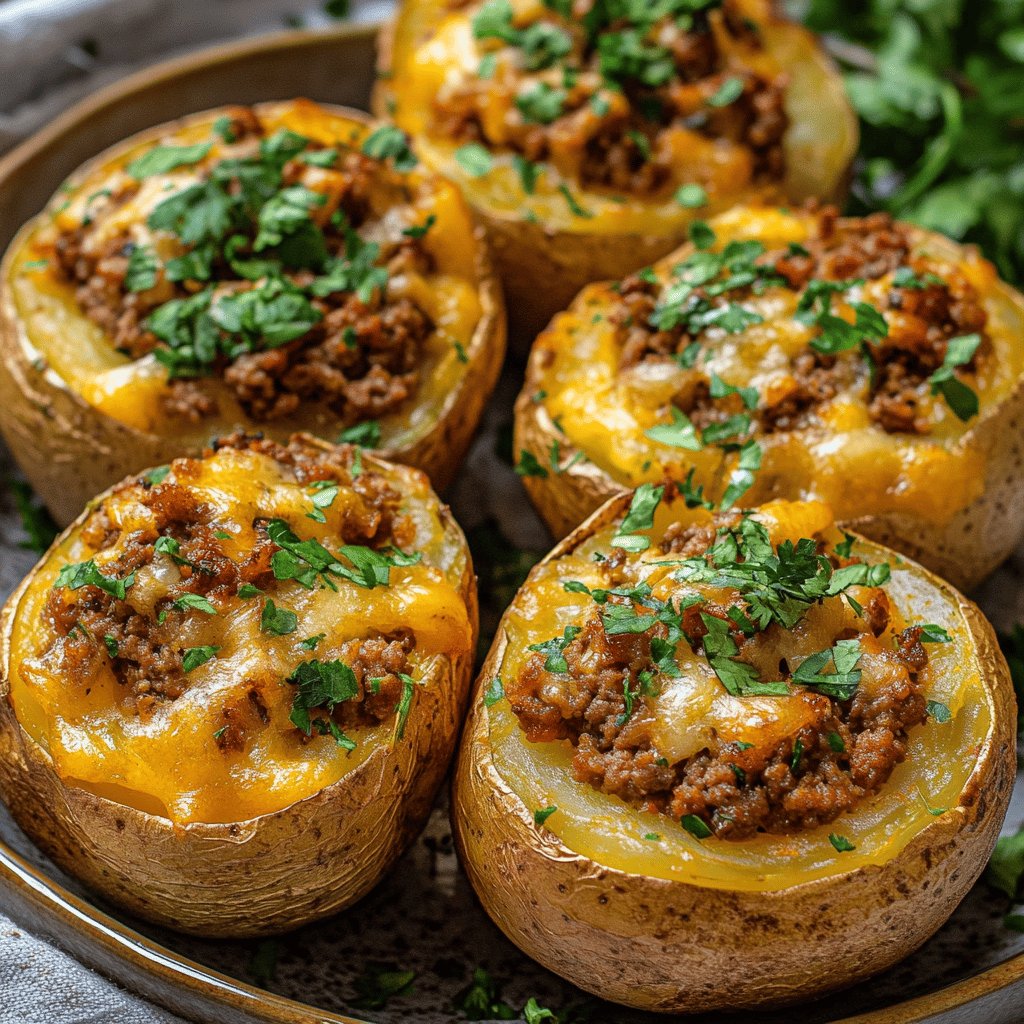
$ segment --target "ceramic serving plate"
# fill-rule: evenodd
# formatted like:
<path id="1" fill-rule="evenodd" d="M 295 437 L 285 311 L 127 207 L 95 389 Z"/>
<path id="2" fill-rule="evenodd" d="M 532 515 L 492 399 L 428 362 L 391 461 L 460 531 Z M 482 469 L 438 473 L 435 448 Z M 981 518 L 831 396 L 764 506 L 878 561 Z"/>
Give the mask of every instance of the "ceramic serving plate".
<path id="1" fill-rule="evenodd" d="M 102 904 L 43 858 L 0 808 L 0 907 L 25 928 L 52 941 L 115 980 L 184 1017 L 205 1022 L 431 1024 L 463 1018 L 453 1005 L 479 966 L 496 979 L 506 1004 L 521 1008 L 530 996 L 558 1012 L 574 1007 L 593 1023 L 650 1024 L 660 1020 L 589 999 L 527 959 L 500 934 L 479 908 L 455 860 L 445 806 L 438 806 L 427 830 L 388 879 L 362 903 L 331 920 L 266 942 L 207 942 L 153 929 Z M 217 48 L 147 70 L 85 100 L 0 162 L 0 250 L 76 166 L 105 147 L 143 128 L 218 104 L 308 96 L 314 99 L 366 108 L 372 78 L 374 34 L 371 28 L 339 27 L 323 33 L 292 32 Z M 1024 1019 L 1024 934 L 1003 928 L 1006 900 L 980 882 L 946 926 L 922 950 L 879 979 L 801 1009 L 755 1015 L 759 1024 L 827 1024 L 909 1024 L 913 1022 L 996 1024 Z M 514 474 L 499 455 L 507 443 L 519 368 L 512 367 L 498 389 L 483 430 L 449 498 L 472 540 L 484 585 L 484 632 L 493 627 L 525 558 L 511 554 L 519 547 L 541 552 L 548 542 Z M 1001 629 L 1024 615 L 1019 594 L 1024 558 L 1019 555 L 976 596 Z M 5 599 L 35 558 L 22 548 L 17 516 L 9 505 L 0 510 L 0 599 Z M 411 986 L 382 1005 L 375 1005 L 367 981 L 381 968 L 416 972 Z M 1006 826 L 1014 831 L 1024 819 L 1024 780 L 1019 784 Z"/>

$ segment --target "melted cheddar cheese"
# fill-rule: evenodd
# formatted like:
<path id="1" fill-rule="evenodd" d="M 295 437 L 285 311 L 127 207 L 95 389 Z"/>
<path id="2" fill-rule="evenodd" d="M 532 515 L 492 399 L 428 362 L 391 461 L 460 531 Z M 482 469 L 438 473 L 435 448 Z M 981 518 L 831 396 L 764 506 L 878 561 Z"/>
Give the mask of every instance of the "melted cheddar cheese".
<path id="1" fill-rule="evenodd" d="M 866 401 L 867 373 L 817 409 L 818 422 L 809 428 L 754 435 L 762 450 L 762 465 L 741 502 L 751 506 L 776 497 L 826 501 L 839 519 L 900 511 L 941 523 L 977 498 L 985 485 L 986 445 L 969 434 L 977 418 L 962 422 L 939 396 L 925 397 L 922 415 L 930 427 L 925 434 L 889 433 L 870 418 Z M 620 368 L 621 339 L 610 316 L 618 297 L 607 284 L 585 288 L 570 310 L 558 316 L 537 344 L 530 387 L 543 393 L 538 405 L 545 419 L 559 426 L 566 441 L 619 484 L 630 488 L 668 475 L 682 480 L 691 468 L 712 497 L 721 495 L 736 464 L 736 455 L 710 444 L 699 451 L 681 450 L 646 437 L 647 430 L 668 422 L 667 407 L 693 374 L 669 359 L 643 361 Z M 798 293 L 774 285 L 740 300 L 743 308 L 759 315 L 763 320 L 733 334 L 713 326 L 702 333 L 701 371 L 736 387 L 753 387 L 762 396 L 787 383 L 793 358 L 807 350 L 814 329 L 795 318 Z M 924 258 L 939 272 L 956 269 L 976 291 L 987 316 L 986 333 L 993 349 L 972 378 L 980 403 L 980 419 L 999 406 L 1017 385 L 1024 370 L 1024 304 L 978 253 L 933 235 L 916 232 L 911 256 Z M 760 241 L 769 252 L 806 242 L 815 219 L 808 214 L 769 209 L 739 208 L 712 221 L 717 250 L 729 242 Z M 854 302 L 880 306 L 893 280 L 891 273 L 848 289 L 842 302 L 833 300 L 833 312 L 852 322 Z M 681 250 L 653 268 L 659 281 L 665 281 L 688 250 Z"/>
<path id="2" fill-rule="evenodd" d="M 606 867 L 664 879 L 743 891 L 768 891 L 890 860 L 937 814 L 954 807 L 977 761 L 979 738 L 985 736 L 995 713 L 971 651 L 969 630 L 954 600 L 934 587 L 918 569 L 895 562 L 884 588 L 891 604 L 895 629 L 908 622 L 933 622 L 949 632 L 951 643 L 929 644 L 928 664 L 921 675 L 926 696 L 947 706 L 952 716 L 947 723 L 931 719 L 911 731 L 907 756 L 878 791 L 829 824 L 783 834 L 760 834 L 744 839 L 698 838 L 663 814 L 647 811 L 574 779 L 571 741 L 528 742 L 508 699 L 486 701 L 490 742 L 495 768 L 528 809 L 557 808 L 543 823 L 566 847 Z M 658 695 L 645 697 L 642 714 L 648 716 L 655 749 L 671 762 L 691 756 L 715 739 L 752 744 L 738 759 L 798 732 L 804 720 L 804 707 L 799 689 L 782 696 L 730 696 L 705 660 L 679 644 L 679 678 L 662 678 Z M 600 529 L 575 548 L 536 568 L 513 602 L 505 622 L 504 651 L 495 673 L 503 680 L 513 680 L 532 656 L 530 647 L 591 616 L 594 604 L 588 595 L 564 589 L 566 581 L 577 580 L 589 586 L 607 586 L 600 559 L 613 552 L 614 526 Z M 672 593 L 671 568 L 658 545 L 670 523 L 705 524 L 711 515 L 676 502 L 661 502 L 649 532 L 653 545 L 640 555 L 631 555 L 617 578 L 629 585 L 645 579 L 662 598 Z M 844 625 L 857 625 L 844 599 L 831 599 L 813 607 L 797 627 L 775 638 L 773 649 L 760 654 L 777 667 L 780 654 L 795 663 L 830 643 Z M 777 502 L 761 507 L 752 517 L 767 529 L 773 543 L 801 537 L 834 537 L 831 514 L 822 504 Z M 870 634 L 862 640 L 860 687 L 884 685 L 885 660 L 873 654 Z M 858 540 L 851 555 L 871 563 L 883 561 L 879 548 Z M 828 834 L 842 835 L 854 848 L 839 853 Z"/>
<path id="3" fill-rule="evenodd" d="M 435 100 L 465 82 L 476 80 L 487 48 L 474 35 L 472 19 L 485 4 L 480 0 L 451 9 L 428 0 L 405 0 L 400 9 L 392 43 L 391 66 L 383 91 L 389 98 L 389 115 L 416 140 L 417 150 L 431 167 L 457 183 L 472 205 L 504 220 L 533 219 L 549 230 L 604 235 L 633 233 L 661 237 L 680 236 L 689 220 L 725 210 L 738 201 L 778 194 L 780 186 L 753 182 L 749 151 L 680 124 L 665 132 L 663 144 L 670 152 L 673 182 L 650 197 L 623 195 L 616 189 L 582 188 L 572 174 L 560 172 L 551 161 L 537 164 L 540 173 L 526 192 L 515 154 L 500 143 L 514 114 L 507 92 L 493 95 L 484 113 L 488 137 L 499 141 L 491 147 L 492 164 L 485 174 L 470 170 L 456 157 L 461 144 L 445 133 L 434 112 Z M 787 78 L 785 109 L 792 127 L 783 142 L 787 172 L 780 191 L 794 201 L 835 192 L 856 147 L 856 128 L 839 90 L 833 86 L 834 72 L 812 35 L 802 28 L 774 18 L 761 0 L 747 0 L 746 13 L 757 24 L 764 48 L 726 43 L 726 66 L 744 67 L 771 78 L 784 68 Z M 535 0 L 512 0 L 514 24 L 523 25 L 552 12 Z M 708 201 L 699 211 L 683 207 L 674 197 L 676 185 L 700 184 Z M 499 62 L 493 76 L 499 78 L 511 70 Z M 558 85 L 561 68 L 549 71 L 550 81 Z M 575 196 L 575 205 L 567 199 L 566 190 Z M 625 102 L 611 93 L 611 102 Z"/>
<path id="4" fill-rule="evenodd" d="M 296 688 L 286 680 L 300 662 L 314 658 L 327 661 L 343 642 L 411 630 L 416 643 L 409 657 L 415 687 L 439 685 L 447 658 L 463 654 L 471 647 L 473 627 L 460 589 L 467 561 L 459 532 L 448 529 L 423 473 L 392 468 L 387 479 L 401 494 L 401 529 L 406 551 L 422 555 L 417 564 L 391 567 L 389 584 L 368 589 L 342 578 L 307 589 L 294 579 L 273 579 L 266 596 L 296 614 L 298 629 L 281 636 L 261 630 L 262 600 L 230 595 L 215 614 L 185 614 L 176 642 L 183 649 L 212 646 L 217 654 L 187 674 L 188 687 L 175 699 L 158 701 L 153 712 L 141 715 L 105 657 L 88 678 L 67 678 L 48 654 L 59 642 L 45 615 L 46 601 L 63 566 L 92 559 L 102 573 L 139 531 L 153 531 L 153 511 L 140 501 L 138 486 L 117 488 L 91 515 L 105 515 L 120 535 L 114 544 L 97 552 L 77 527 L 52 550 L 20 597 L 12 644 L 10 701 L 23 728 L 50 756 L 64 783 L 177 822 L 237 822 L 267 814 L 314 795 L 350 773 L 380 746 L 399 741 L 394 718 L 349 730 L 355 749 L 346 750 L 329 735 L 303 736 L 289 719 Z M 344 525 L 358 498 L 351 487 L 342 486 L 320 523 L 310 518 L 311 496 L 280 463 L 262 453 L 225 449 L 202 460 L 176 460 L 167 480 L 183 484 L 225 535 L 222 552 L 239 564 L 254 547 L 257 523 L 279 517 L 304 539 L 314 538 L 333 551 L 343 542 Z M 125 598 L 132 611 L 149 618 L 181 574 L 175 560 L 159 553 L 139 571 Z M 215 739 L 224 707 L 244 700 L 255 684 L 266 710 L 264 726 L 240 749 L 219 749 Z M 415 691 L 408 733 L 402 742 L 415 742 Z M 323 634 L 313 653 L 301 640 Z"/>

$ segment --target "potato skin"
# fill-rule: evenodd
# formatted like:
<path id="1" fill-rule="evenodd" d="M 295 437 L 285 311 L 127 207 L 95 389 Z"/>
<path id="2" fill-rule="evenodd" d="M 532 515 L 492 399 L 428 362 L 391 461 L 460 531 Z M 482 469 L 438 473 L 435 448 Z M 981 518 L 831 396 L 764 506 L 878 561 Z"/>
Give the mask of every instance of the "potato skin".
<path id="1" fill-rule="evenodd" d="M 976 660 L 995 712 L 991 730 L 982 742 L 976 765 L 958 805 L 928 824 L 895 858 L 876 868 L 863 868 L 770 892 L 739 892 L 665 880 L 608 868 L 564 846 L 555 834 L 534 824 L 531 812 L 503 779 L 492 755 L 482 691 L 501 665 L 507 639 L 503 622 L 480 675 L 463 738 L 453 782 L 452 816 L 457 849 L 478 897 L 491 917 L 524 952 L 581 988 L 606 999 L 655 1012 L 692 1012 L 782 1006 L 845 987 L 891 966 L 924 943 L 948 918 L 983 870 L 1005 816 L 1016 768 L 1012 683 L 991 627 L 973 603 L 958 595 L 958 605 L 976 646 Z M 559 544 L 543 561 L 554 560 L 626 512 L 629 497 L 614 498 Z M 950 586 L 918 566 L 927 582 L 949 594 Z"/>
<path id="2" fill-rule="evenodd" d="M 455 748 L 470 683 L 478 622 L 475 578 L 468 550 L 459 592 L 467 607 L 473 638 L 467 653 L 438 659 L 435 669 L 417 690 L 406 723 L 404 739 L 393 748 L 381 744 L 360 766 L 317 794 L 273 813 L 237 823 L 173 825 L 170 821 L 65 784 L 56 773 L 49 755 L 22 727 L 8 698 L 13 623 L 21 597 L 36 572 L 30 573 L 0 612 L 0 795 L 23 831 L 59 866 L 114 903 L 156 924 L 205 937 L 246 937 L 279 933 L 335 913 L 362 898 L 386 873 L 425 824 Z M 444 507 L 445 531 L 465 549 L 460 529 Z M 409 473 L 366 454 L 363 463 L 379 471 Z M 64 534 L 83 524 L 87 511 Z"/>
<path id="3" fill-rule="evenodd" d="M 669 233 L 616 233 L 593 228 L 593 221 L 583 220 L 570 231 L 519 218 L 500 215 L 483 204 L 473 204 L 474 212 L 486 229 L 507 302 L 512 352 L 525 355 L 532 340 L 587 282 L 622 277 L 672 251 L 687 235 L 689 222 L 707 215 L 699 210 Z M 796 203 L 811 198 L 841 202 L 849 189 L 853 160 L 859 144 L 859 124 L 850 106 L 840 72 L 812 34 L 777 17 L 767 27 L 770 42 L 781 37 L 780 26 L 793 32 L 781 45 L 790 58 L 815 75 L 814 97 L 805 97 L 800 108 L 827 112 L 822 124 L 840 140 L 832 148 L 808 137 L 793 146 L 790 172 L 780 188 L 752 187 L 744 198 L 766 200 L 780 194 Z M 397 101 L 391 81 L 395 65 L 396 38 L 404 31 L 403 18 L 431 0 L 402 0 L 394 18 L 385 24 L 378 38 L 378 77 L 370 107 L 381 117 L 392 117 Z M 585 207 L 587 192 L 581 192 L 581 202 Z"/>
<path id="4" fill-rule="evenodd" d="M 958 447 L 973 447 L 986 455 L 984 488 L 980 496 L 944 522 L 936 522 L 906 511 L 868 514 L 844 520 L 840 524 L 873 541 L 906 554 L 963 591 L 972 591 L 1011 555 L 1024 538 L 1024 378 L 1020 378 L 1005 399 L 974 420 L 958 441 Z M 523 477 L 523 483 L 534 505 L 555 537 L 560 539 L 612 497 L 629 490 L 587 459 L 572 464 L 577 450 L 557 428 L 541 403 L 531 398 L 542 386 L 544 350 L 536 344 L 529 357 L 524 384 L 514 406 L 514 451 L 528 450 L 545 466 L 553 440 L 558 440 L 564 468 L 559 474 Z M 933 232 L 915 228 L 916 234 L 935 248 L 949 252 L 954 244 Z M 548 326 L 549 333 L 557 330 L 557 320 Z M 1024 297 L 1018 295 L 1019 304 L 1024 310 Z M 799 495 L 782 494 L 778 497 L 795 498 Z"/>
<path id="5" fill-rule="evenodd" d="M 63 527 L 73 520 L 93 495 L 131 474 L 191 452 L 183 451 L 180 440 L 135 429 L 94 408 L 50 369 L 32 343 L 17 311 L 9 281 L 11 271 L 29 235 L 36 229 L 39 218 L 34 218 L 14 238 L 0 266 L 0 392 L 6 397 L 0 408 L 0 432 L 16 461 L 56 521 Z M 452 480 L 466 452 L 503 363 L 506 339 L 505 308 L 501 285 L 493 269 L 482 225 L 474 228 L 476 273 L 482 313 L 466 352 L 467 362 L 459 386 L 451 391 L 433 428 L 419 440 L 399 449 L 379 449 L 380 457 L 425 470 L 436 490 L 444 490 Z M 141 132 L 95 157 L 76 172 L 78 178 L 121 151 L 149 140 L 156 141 L 178 127 L 211 120 L 228 108 L 216 108 Z M 372 119 L 362 111 L 336 106 L 320 105 L 333 116 L 370 124 Z M 263 425 L 249 422 L 241 427 L 274 433 Z M 256 110 L 272 109 L 283 104 L 257 104 Z M 225 424 L 223 432 L 228 432 L 236 424 Z"/>

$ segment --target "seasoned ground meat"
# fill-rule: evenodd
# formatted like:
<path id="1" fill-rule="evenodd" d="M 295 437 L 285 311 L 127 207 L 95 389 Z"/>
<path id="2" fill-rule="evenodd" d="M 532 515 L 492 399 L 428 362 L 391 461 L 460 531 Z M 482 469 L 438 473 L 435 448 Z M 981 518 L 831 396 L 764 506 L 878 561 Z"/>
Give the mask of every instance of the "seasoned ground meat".
<path id="1" fill-rule="evenodd" d="M 331 652 L 331 657 L 339 659 L 351 668 L 356 677 L 358 694 L 336 707 L 330 718 L 343 729 L 352 725 L 374 725 L 392 717 L 402 694 L 404 684 L 399 675 L 410 672 L 409 652 L 415 647 L 415 639 L 409 632 L 388 637 L 375 637 L 347 642 Z M 218 746 L 224 751 L 241 752 L 268 721 L 267 708 L 255 684 L 243 698 L 224 707 L 221 713 L 222 726 L 215 735 Z M 326 712 L 320 711 L 314 717 L 326 716 Z"/>
<path id="2" fill-rule="evenodd" d="M 672 181 L 674 154 L 665 132 L 681 126 L 712 139 L 729 140 L 748 151 L 753 178 L 778 181 L 785 173 L 783 140 L 789 124 L 785 109 L 786 76 L 762 74 L 743 64 L 744 51 L 760 51 L 763 45 L 756 27 L 746 19 L 735 0 L 705 6 L 688 16 L 688 26 L 667 16 L 639 32 L 634 43 L 629 14 L 594 29 L 591 21 L 602 14 L 595 0 L 584 0 L 573 5 L 571 26 L 546 9 L 533 24 L 560 32 L 567 29 L 572 48 L 554 64 L 569 70 L 562 76 L 557 109 L 541 116 L 529 113 L 529 97 L 551 87 L 549 71 L 528 71 L 514 55 L 503 75 L 467 76 L 442 90 L 433 101 L 437 130 L 459 141 L 509 147 L 530 161 L 549 161 L 583 185 L 637 194 L 655 193 Z M 652 86 L 639 66 L 656 55 L 671 67 L 671 74 Z M 510 110 L 497 129 L 491 111 L 503 104 Z M 629 51 L 617 62 L 611 56 L 617 50 Z M 643 58 L 632 52 L 644 48 Z"/>
<path id="3" fill-rule="evenodd" d="M 858 639 L 864 679 L 846 700 L 794 684 L 787 700 L 800 702 L 802 726 L 774 742 L 750 745 L 715 737 L 705 748 L 671 765 L 655 746 L 656 689 L 645 692 L 643 680 L 654 678 L 656 657 L 651 645 L 667 637 L 667 624 L 659 621 L 642 632 L 609 633 L 599 613 L 592 614 L 561 651 L 566 666 L 550 666 L 546 650 L 531 655 L 517 676 L 504 682 L 505 693 L 527 739 L 533 742 L 568 740 L 573 746 L 572 770 L 576 779 L 646 810 L 674 817 L 697 816 L 720 838 L 743 839 L 760 832 L 786 833 L 830 822 L 879 789 L 906 755 L 909 730 L 925 721 L 926 706 L 920 674 L 929 663 L 918 626 L 890 634 L 891 607 L 884 590 L 872 588 L 863 608 L 860 631 L 845 629 L 831 641 Z M 736 607 L 726 594 L 721 605 L 709 599 L 682 611 L 681 626 L 685 641 L 697 653 L 711 617 L 727 623 L 740 660 L 756 657 L 759 644 L 773 643 L 781 626 L 771 625 L 749 639 L 730 617 Z M 693 558 L 708 550 L 721 533 L 708 525 L 677 526 L 667 531 L 659 551 L 678 559 Z M 609 573 L 609 586 L 624 584 L 620 572 Z M 629 601 L 613 594 L 605 607 Z M 736 525 L 736 517 L 721 522 Z"/>
<path id="4" fill-rule="evenodd" d="M 862 218 L 840 219 L 835 208 L 810 209 L 816 217 L 814 235 L 802 246 L 760 255 L 756 262 L 775 281 L 801 292 L 813 282 L 870 281 L 900 271 L 910 274 L 908 283 L 894 283 L 878 311 L 885 314 L 889 335 L 870 349 L 870 374 L 861 367 L 863 357 L 855 350 L 838 357 L 808 349 L 793 356 L 787 375 L 775 379 L 758 398 L 758 407 L 752 414 L 761 433 L 805 429 L 814 423 L 817 410 L 845 389 L 866 387 L 868 409 L 873 421 L 888 432 L 925 433 L 930 428 L 921 411 L 930 391 L 929 378 L 944 362 L 949 341 L 955 337 L 979 333 L 983 342 L 963 368 L 971 372 L 991 349 L 984 332 L 987 318 L 976 291 L 962 275 L 954 272 L 941 279 L 929 271 L 926 261 L 911 256 L 909 230 L 882 212 Z M 662 294 L 662 286 L 644 272 L 623 280 L 611 319 L 620 338 L 620 370 L 625 370 L 649 360 L 681 359 L 697 338 L 689 333 L 684 323 L 661 329 L 652 322 Z M 741 411 L 736 395 L 711 398 L 708 376 L 692 367 L 672 401 L 699 429 Z M 710 301 L 723 305 L 748 299 L 752 290 L 740 287 Z M 693 301 L 710 298 L 704 287 L 693 288 Z"/>
<path id="5" fill-rule="evenodd" d="M 342 288 L 328 294 L 316 291 L 309 301 L 318 319 L 305 334 L 284 343 L 248 351 L 242 344 L 232 356 L 218 355 L 205 371 L 220 376 L 250 418 L 262 423 L 295 414 L 300 407 L 312 404 L 326 407 L 347 425 L 388 415 L 406 405 L 418 386 L 424 348 L 434 328 L 429 316 L 409 298 L 391 296 L 389 283 L 366 294 Z M 190 298 L 207 285 L 235 295 L 260 284 L 240 277 L 233 259 L 262 257 L 262 250 L 249 252 L 260 224 L 238 225 L 229 259 L 226 249 L 213 248 L 208 279 L 172 281 L 162 273 L 151 287 L 132 291 L 125 280 L 136 245 L 127 231 L 98 244 L 91 240 L 104 223 L 138 192 L 138 183 L 129 181 L 116 191 L 95 198 L 82 225 L 61 231 L 52 243 L 52 265 L 57 278 L 73 286 L 79 309 L 105 332 L 116 349 L 135 359 L 167 347 L 151 329 L 150 316 L 170 302 Z M 387 270 L 387 280 L 410 271 L 429 273 L 434 263 L 419 239 L 402 235 L 390 239 L 371 210 L 371 186 L 382 173 L 378 163 L 357 151 L 344 151 L 336 160 L 331 187 L 337 199 L 336 213 L 321 226 L 327 259 L 348 254 L 353 231 L 369 232 L 380 249 L 374 264 Z M 218 413 L 216 402 L 191 380 L 176 380 L 161 400 L 166 415 L 195 423 Z M 231 142 L 231 160 L 254 156 L 266 137 L 258 116 L 249 108 L 233 108 L 226 133 Z M 320 174 L 297 157 L 283 167 L 281 189 L 303 188 Z M 316 274 L 301 268 L 289 271 L 289 280 L 298 287 L 310 287 Z"/>
<path id="6" fill-rule="evenodd" d="M 129 534 L 116 559 L 104 565 L 104 576 L 123 578 L 159 560 L 172 560 L 180 576 L 150 609 L 142 611 L 90 584 L 73 591 L 58 587 L 49 592 L 45 612 L 48 625 L 60 639 L 51 652 L 68 678 L 88 678 L 102 659 L 109 658 L 116 679 L 131 696 L 141 717 L 149 716 L 160 701 L 177 699 L 189 688 L 179 638 L 183 617 L 197 612 L 174 605 L 185 594 L 202 596 L 215 607 L 236 599 L 240 588 L 246 584 L 265 590 L 275 583 L 270 560 L 279 547 L 268 538 L 265 522 L 255 522 L 257 542 L 239 562 L 225 553 L 216 510 L 200 502 L 186 484 L 169 479 L 152 486 L 142 479 L 124 484 L 154 515 L 154 527 Z M 407 541 L 407 525 L 398 512 L 402 498 L 381 475 L 364 466 L 354 478 L 351 473 L 354 450 L 350 446 L 322 450 L 296 437 L 287 445 L 237 434 L 219 441 L 216 447 L 253 451 L 277 460 L 301 486 L 328 479 L 353 488 L 364 501 L 347 505 L 341 527 L 343 542 L 376 547 Z M 406 672 L 413 641 L 409 634 L 349 642 L 329 656 L 347 661 L 361 686 L 359 697 L 338 708 L 338 721 L 378 721 L 394 710 L 402 685 L 397 673 Z M 113 547 L 121 535 L 101 505 L 83 527 L 82 538 L 99 552 Z M 246 703 L 226 711 L 224 747 L 231 750 L 259 703 L 257 680 Z M 174 463 L 174 477 L 185 482 L 199 460 L 182 458 Z M 158 552 L 154 546 L 160 537 L 177 543 L 172 552 Z M 379 680 L 365 693 L 363 687 L 369 680 Z"/>

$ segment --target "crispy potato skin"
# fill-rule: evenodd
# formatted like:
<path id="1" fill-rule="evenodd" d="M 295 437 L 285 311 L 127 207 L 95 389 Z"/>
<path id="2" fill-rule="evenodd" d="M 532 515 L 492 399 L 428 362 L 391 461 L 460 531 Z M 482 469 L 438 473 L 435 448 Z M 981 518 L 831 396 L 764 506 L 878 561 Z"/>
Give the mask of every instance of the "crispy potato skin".
<path id="1" fill-rule="evenodd" d="M 997 839 L 1015 777 L 1015 727 L 1012 684 L 991 626 L 972 602 L 957 595 L 959 608 L 976 646 L 975 659 L 996 713 L 958 806 L 929 823 L 895 858 L 876 868 L 861 869 L 768 892 L 739 892 L 659 879 L 608 868 L 564 846 L 552 831 L 535 826 L 531 812 L 505 782 L 491 752 L 483 690 L 501 664 L 508 639 L 501 624 L 474 693 L 453 781 L 452 817 L 457 848 L 472 883 L 487 912 L 514 943 L 546 967 L 600 997 L 655 1012 L 698 1012 L 789 1004 L 844 987 L 886 969 L 919 947 L 943 924 L 979 876 Z M 629 500 L 615 497 L 559 544 L 544 561 L 553 560 L 625 513 Z M 918 566 L 927 581 L 949 594 L 950 586 Z"/>
<path id="2" fill-rule="evenodd" d="M 38 226 L 41 216 L 30 221 L 14 239 L 0 267 L 0 392 L 6 397 L 0 409 L 0 433 L 33 487 L 60 526 L 72 522 L 92 496 L 134 472 L 184 455 L 180 440 L 132 428 L 93 407 L 41 360 L 18 313 L 10 285 L 11 272 L 27 239 Z M 425 470 L 437 491 L 447 488 L 466 453 L 503 363 L 506 340 L 505 307 L 501 285 L 493 269 L 483 226 L 474 227 L 474 259 L 482 314 L 466 351 L 467 361 L 459 385 L 451 390 L 432 429 L 418 440 L 402 448 L 378 450 L 381 457 Z M 217 108 L 142 132 L 101 154 L 78 170 L 76 177 L 86 176 L 94 167 L 147 140 L 156 141 L 182 126 L 213 120 L 224 108 Z M 331 116 L 370 125 L 367 114 L 349 108 L 324 106 Z M 221 424 L 210 429 L 228 433 L 238 424 Z M 261 424 L 248 423 L 241 427 L 274 433 Z M 256 110 L 270 110 L 291 104 L 262 104 Z"/>
<path id="3" fill-rule="evenodd" d="M 475 578 L 468 551 L 459 592 L 466 604 L 473 635 L 468 653 L 438 659 L 437 667 L 418 689 L 405 726 L 405 739 L 394 748 L 381 744 L 359 767 L 315 795 L 273 813 L 237 823 L 173 825 L 170 821 L 65 784 L 55 771 L 48 753 L 31 739 L 18 720 L 8 698 L 13 619 L 33 573 L 19 586 L 0 614 L 0 795 L 25 833 L 62 868 L 112 902 L 154 923 L 205 937 L 245 937 L 279 933 L 332 914 L 356 902 L 379 881 L 424 826 L 454 750 L 471 678 L 478 618 Z M 365 454 L 366 465 L 396 475 L 410 472 Z M 444 508 L 445 531 L 464 548 L 465 542 L 456 523 Z M 89 513 L 83 513 L 65 533 L 78 529 Z"/>
<path id="4" fill-rule="evenodd" d="M 1024 538 L 1024 443 L 1024 378 L 1019 379 L 1005 399 L 973 421 L 957 443 L 958 448 L 973 448 L 985 455 L 985 475 L 982 495 L 941 523 L 907 512 L 866 514 L 847 519 L 840 524 L 869 539 L 906 554 L 963 591 L 972 591 L 1009 557 Z M 515 403 L 514 451 L 527 450 L 545 465 L 553 441 L 558 439 L 565 469 L 556 475 L 523 477 L 523 483 L 533 503 L 555 538 L 563 538 L 611 497 L 627 493 L 627 489 L 587 459 L 571 464 L 577 450 L 553 422 L 543 406 L 531 398 L 542 386 L 545 352 L 539 343 L 531 351 L 523 387 Z M 544 332 L 549 344 L 570 345 L 570 339 L 557 337 L 557 319 Z M 954 243 L 919 228 L 917 234 L 948 250 Z M 778 497 L 795 498 L 799 495 L 781 493 Z"/>
<path id="5" fill-rule="evenodd" d="M 610 278 L 619 278 L 667 254 L 686 237 L 689 221 L 705 216 L 707 211 L 695 211 L 688 219 L 678 222 L 670 233 L 616 232 L 595 228 L 594 220 L 580 220 L 569 230 L 504 215 L 482 203 L 474 203 L 474 211 L 486 230 L 507 300 L 511 350 L 525 356 L 531 342 L 558 310 L 564 307 L 585 283 Z M 788 176 L 781 189 L 751 188 L 747 195 L 736 199 L 768 199 L 780 193 L 796 203 L 812 197 L 840 203 L 849 189 L 853 159 L 859 143 L 859 124 L 849 104 L 839 71 L 811 34 L 801 29 L 780 46 L 814 76 L 814 93 L 799 104 L 801 112 L 818 111 L 823 130 L 836 138 L 831 145 L 807 136 L 793 145 Z M 417 9 L 432 0 L 402 0 L 395 17 L 384 26 L 378 38 L 378 77 L 370 107 L 381 117 L 395 117 L 402 126 L 392 82 L 398 40 L 411 31 L 409 23 L 430 21 Z M 795 27 L 776 17 L 769 28 L 769 35 Z M 581 192 L 581 205 L 586 206 L 587 191 Z"/>

